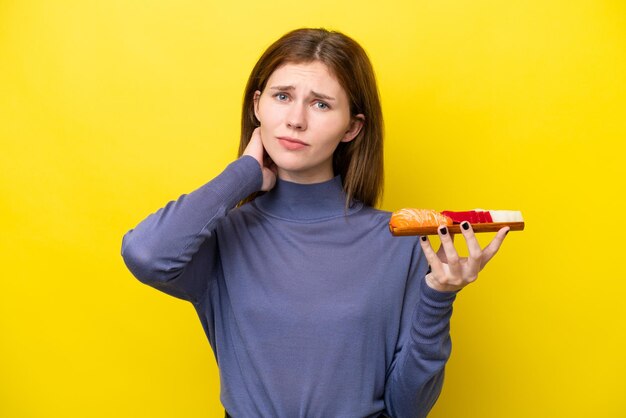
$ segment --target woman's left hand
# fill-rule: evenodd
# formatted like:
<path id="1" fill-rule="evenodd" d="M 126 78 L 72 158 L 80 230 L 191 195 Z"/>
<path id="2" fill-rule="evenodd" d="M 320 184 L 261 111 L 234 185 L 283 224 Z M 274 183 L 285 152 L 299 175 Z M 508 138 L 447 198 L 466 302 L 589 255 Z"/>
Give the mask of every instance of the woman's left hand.
<path id="1" fill-rule="evenodd" d="M 457 291 L 476 280 L 479 273 L 499 249 L 510 228 L 506 227 L 500 229 L 494 238 L 485 248 L 481 249 L 469 222 L 462 222 L 461 231 L 465 239 L 470 257 L 460 257 L 454 247 L 453 238 L 445 226 L 439 227 L 439 236 L 442 244 L 436 253 L 434 251 L 427 236 L 421 236 L 420 243 L 432 271 L 425 276 L 427 284 L 433 289 L 444 292 L 449 291 Z"/>

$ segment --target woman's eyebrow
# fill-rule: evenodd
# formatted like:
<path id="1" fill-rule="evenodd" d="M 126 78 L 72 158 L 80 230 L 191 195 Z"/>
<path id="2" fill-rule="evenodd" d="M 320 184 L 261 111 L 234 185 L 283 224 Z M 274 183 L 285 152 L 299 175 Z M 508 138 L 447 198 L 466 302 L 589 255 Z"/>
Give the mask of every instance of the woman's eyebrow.
<path id="1" fill-rule="evenodd" d="M 270 87 L 270 90 L 286 91 L 290 91 L 295 90 L 295 87 L 291 85 L 277 85 L 279 86 L 274 86 Z M 313 91 L 310 92 L 312 96 L 320 99 L 324 99 L 330 101 L 335 101 L 335 98 L 332 97 L 325 94 Z"/>
<path id="2" fill-rule="evenodd" d="M 313 91 L 311 93 L 314 97 L 327 100 L 329 101 L 333 101 L 336 99 L 332 97 L 324 94 Z"/>

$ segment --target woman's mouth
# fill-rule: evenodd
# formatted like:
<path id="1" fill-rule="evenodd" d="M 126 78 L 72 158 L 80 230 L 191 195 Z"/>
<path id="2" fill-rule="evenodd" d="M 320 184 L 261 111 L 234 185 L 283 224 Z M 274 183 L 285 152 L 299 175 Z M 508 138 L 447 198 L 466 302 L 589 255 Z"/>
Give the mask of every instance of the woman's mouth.
<path id="1" fill-rule="evenodd" d="M 300 140 L 294 138 L 288 137 L 277 137 L 278 141 L 282 146 L 288 150 L 293 151 L 302 149 L 308 147 L 308 144 L 307 144 Z"/>

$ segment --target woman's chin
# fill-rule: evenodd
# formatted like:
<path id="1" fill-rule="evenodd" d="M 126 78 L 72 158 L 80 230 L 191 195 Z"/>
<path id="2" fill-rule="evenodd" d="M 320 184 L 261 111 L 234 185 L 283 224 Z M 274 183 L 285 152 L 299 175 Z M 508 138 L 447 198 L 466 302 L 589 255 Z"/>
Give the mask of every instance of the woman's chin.
<path id="1" fill-rule="evenodd" d="M 280 155 L 275 157 L 274 156 L 270 156 L 272 160 L 278 169 L 279 174 L 282 172 L 292 172 L 294 173 L 307 171 L 310 167 L 303 163 L 300 158 L 291 158 Z"/>
<path id="2" fill-rule="evenodd" d="M 329 179 L 333 177 L 332 161 L 330 158 L 325 161 L 320 162 L 314 161 L 308 161 L 304 156 L 294 155 L 286 155 L 282 153 L 271 153 L 270 156 L 278 170 L 278 177 L 284 180 L 306 183 L 321 182 Z"/>

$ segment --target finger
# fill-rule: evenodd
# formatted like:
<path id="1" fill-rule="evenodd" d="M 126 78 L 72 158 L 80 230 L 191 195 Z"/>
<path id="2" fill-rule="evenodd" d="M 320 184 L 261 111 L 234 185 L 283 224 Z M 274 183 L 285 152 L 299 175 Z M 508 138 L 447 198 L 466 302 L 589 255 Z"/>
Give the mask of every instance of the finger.
<path id="1" fill-rule="evenodd" d="M 448 262 L 447 259 L 444 249 L 443 244 L 440 244 L 440 245 L 436 253 L 438 257 L 443 263 L 447 263 Z"/>
<path id="2" fill-rule="evenodd" d="M 503 227 L 498 231 L 496 235 L 490 243 L 483 249 L 482 254 L 482 259 L 481 270 L 487 263 L 492 258 L 493 258 L 501 246 L 505 237 L 508 233 L 510 229 L 509 227 Z"/>
<path id="3" fill-rule="evenodd" d="M 461 223 L 461 231 L 465 239 L 468 250 L 469 255 L 467 265 L 470 271 L 477 274 L 481 268 L 481 262 L 482 252 L 478 241 L 472 228 L 470 223 L 466 221 Z"/>
<path id="4" fill-rule="evenodd" d="M 420 236 L 420 244 L 424 254 L 431 268 L 431 271 L 439 277 L 443 277 L 444 273 L 442 263 L 437 255 L 434 251 L 427 236 Z"/>
<path id="5" fill-rule="evenodd" d="M 451 237 L 446 226 L 441 226 L 438 230 L 439 235 L 442 246 L 446 256 L 448 266 L 453 275 L 460 275 L 461 271 L 460 260 L 457 252 L 455 248 Z"/>
<path id="6" fill-rule="evenodd" d="M 440 245 L 437 251 L 437 255 L 442 262 L 447 263 L 448 263 L 443 244 L 440 244 Z M 455 236 L 448 228 L 448 233 L 452 242 L 454 242 L 454 238 Z"/>
<path id="7" fill-rule="evenodd" d="M 242 155 L 247 155 L 251 156 L 257 160 L 262 167 L 264 164 L 264 150 L 260 134 L 260 128 L 255 128 L 247 145 Z"/>
<path id="8" fill-rule="evenodd" d="M 258 127 L 253 130 L 253 131 L 249 142 L 254 144 L 257 145 L 261 138 L 260 133 L 260 127 Z"/>

